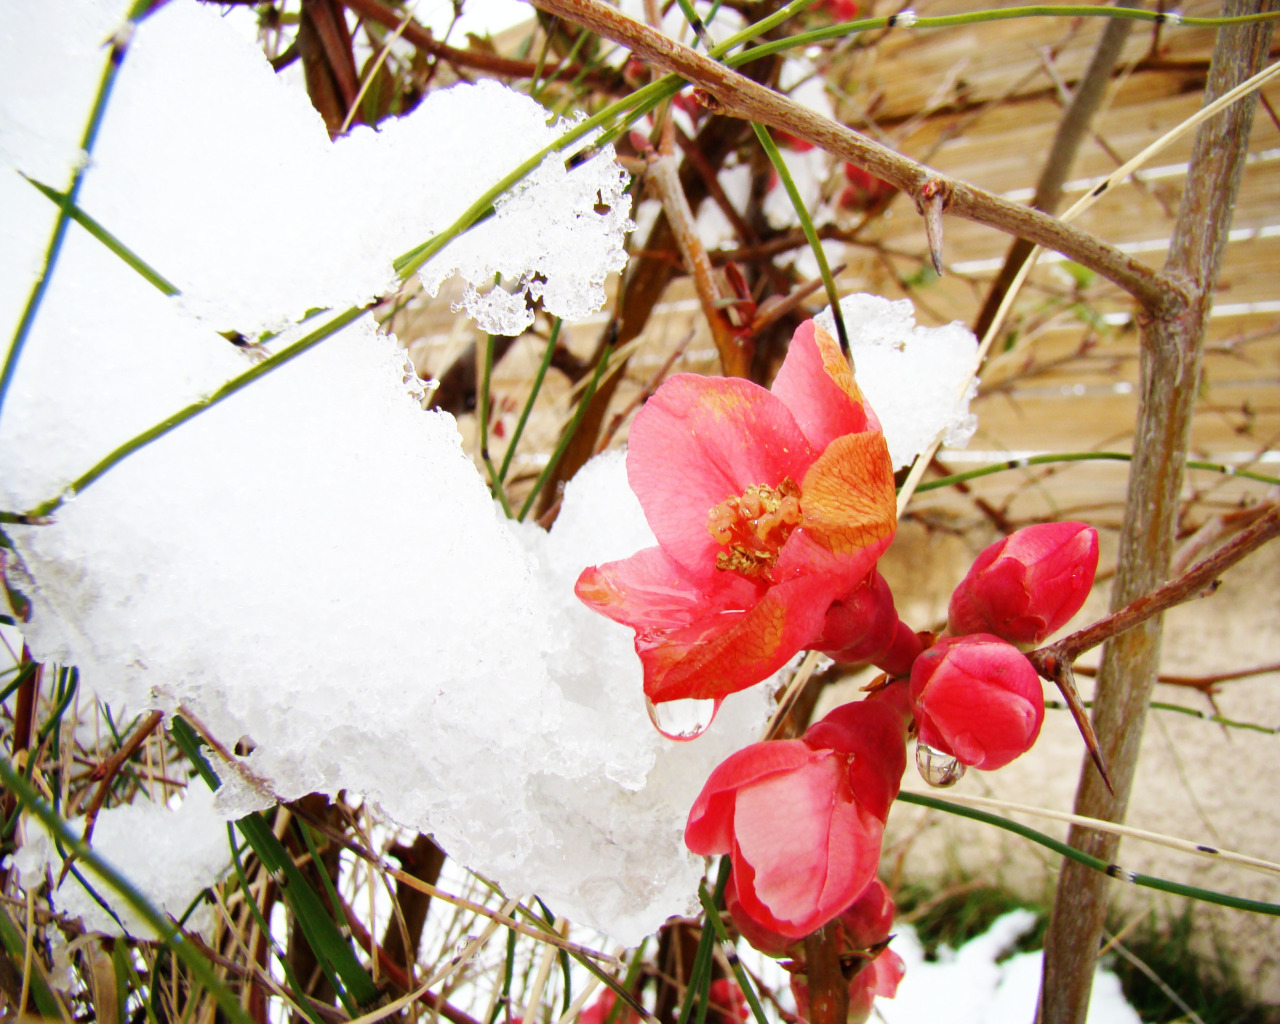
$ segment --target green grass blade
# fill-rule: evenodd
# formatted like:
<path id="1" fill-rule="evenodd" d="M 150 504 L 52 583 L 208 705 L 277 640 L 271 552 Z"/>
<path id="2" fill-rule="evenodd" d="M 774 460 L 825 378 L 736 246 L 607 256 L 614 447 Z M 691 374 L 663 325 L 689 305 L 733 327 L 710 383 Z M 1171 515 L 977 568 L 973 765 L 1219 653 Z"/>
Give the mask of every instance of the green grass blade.
<path id="1" fill-rule="evenodd" d="M 1280 916 L 1280 905 L 1238 897 L 1130 871 L 1092 856 L 1036 830 L 1006 818 L 918 793 L 900 792 L 898 799 L 906 803 L 922 806 L 989 824 L 1021 836 L 1085 866 L 1121 881 L 1217 905 L 1269 916 Z"/>
<path id="2" fill-rule="evenodd" d="M 779 176 L 800 222 L 804 234 L 815 257 L 831 308 L 841 349 L 847 355 L 850 351 L 850 345 L 840 306 L 836 285 L 818 235 L 784 159 L 773 140 L 766 126 L 752 122 L 752 126 L 756 136 Z"/>
<path id="3" fill-rule="evenodd" d="M 540 364 L 535 376 L 529 397 L 525 404 L 511 437 L 498 474 L 499 481 L 505 482 L 506 477 L 519 442 L 535 403 L 551 361 L 557 344 L 562 323 L 561 318 L 555 318 L 552 329 Z"/>
<path id="4" fill-rule="evenodd" d="M 20 358 L 55 269 L 71 218 L 71 210 L 75 205 L 86 172 L 91 163 L 90 159 L 112 91 L 127 51 L 128 42 L 134 26 L 127 22 L 111 41 L 108 55 L 99 83 L 98 89 L 81 142 L 82 157 L 73 173 L 71 182 L 59 206 L 59 212 L 45 255 L 44 264 L 29 296 L 0 372 L 0 409 L 1 413 Z"/>
<path id="5" fill-rule="evenodd" d="M 381 997 L 381 993 L 355 955 L 351 947 L 281 842 L 277 839 L 268 822 L 260 813 L 254 812 L 237 821 L 236 825 L 266 869 L 279 879 L 281 893 L 321 963 L 329 965 L 340 984 L 334 986 L 340 994 L 346 994 L 361 1008 L 370 1006 Z M 217 776 L 201 752 L 199 738 L 182 717 L 172 718 L 171 729 L 174 739 L 212 790 L 219 785 Z"/>
<path id="6" fill-rule="evenodd" d="M 14 767 L 8 757 L 0 756 L 0 780 L 26 809 L 36 816 L 56 840 L 70 849 L 78 860 L 87 865 L 162 937 L 162 942 L 181 959 L 199 983 L 210 993 L 229 1020 L 238 1024 L 254 1024 L 230 990 L 219 980 L 212 966 L 167 917 L 150 904 L 125 876 L 97 855 L 91 848 L 75 835 L 65 822 Z"/>
<path id="7" fill-rule="evenodd" d="M 25 959 L 26 944 L 22 933 L 9 916 L 8 910 L 0 907 L 0 944 L 12 962 L 15 975 L 21 978 Z M 40 971 L 32 969 L 29 983 L 31 999 L 42 1017 L 51 1020 L 61 1019 L 62 1015 L 57 1002 Z M 26 1009 L 20 1006 L 19 1011 Z"/>
<path id="8" fill-rule="evenodd" d="M 522 522 L 528 514 L 547 480 L 554 471 L 574 435 L 601 380 L 615 346 L 616 323 L 613 328 L 610 340 L 605 346 L 596 366 L 592 377 L 576 408 L 572 419 L 547 464 L 543 469 L 517 517 Z"/>
<path id="9" fill-rule="evenodd" d="M 69 202 L 66 194 L 58 191 L 32 178 L 22 175 L 26 180 L 55 204 L 68 210 L 71 218 L 152 285 L 166 295 L 171 296 L 179 294 L 179 289 L 160 274 L 79 206 Z"/>
<path id="10" fill-rule="evenodd" d="M 228 381 L 208 396 L 179 410 L 164 420 L 119 446 L 71 483 L 64 493 L 48 500 L 27 514 L 27 519 L 40 519 L 52 513 L 69 497 L 85 489 L 117 464 L 182 424 L 211 408 L 256 380 L 307 351 L 365 314 L 364 307 L 352 307 L 300 339 Z"/>

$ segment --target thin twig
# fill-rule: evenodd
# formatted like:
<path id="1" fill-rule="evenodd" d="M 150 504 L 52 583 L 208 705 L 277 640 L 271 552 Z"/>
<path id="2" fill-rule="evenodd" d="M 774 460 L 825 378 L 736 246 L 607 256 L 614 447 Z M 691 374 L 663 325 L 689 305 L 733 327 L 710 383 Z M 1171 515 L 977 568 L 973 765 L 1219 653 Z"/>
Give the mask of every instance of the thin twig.
<path id="1" fill-rule="evenodd" d="M 1280 506 L 1272 505 L 1264 516 L 1213 554 L 1198 562 L 1184 573 L 1153 591 L 1131 602 L 1120 610 L 1054 643 L 1026 655 L 1044 678 L 1052 678 L 1049 674 L 1058 663 L 1071 664 L 1083 653 L 1178 604 L 1212 594 L 1222 573 L 1261 546 L 1280 535 Z"/>
<path id="2" fill-rule="evenodd" d="M 1178 311 L 1186 307 L 1187 295 L 1182 286 L 1100 240 L 1044 214 L 971 185 L 950 179 L 861 135 L 617 12 L 598 0 L 535 0 L 535 5 L 630 48 L 639 57 L 702 87 L 698 97 L 716 113 L 742 118 L 784 131 L 871 172 L 920 201 L 927 182 L 934 181 L 951 193 L 950 212 L 1031 241 L 1061 253 L 1119 285 L 1149 310 Z"/>
<path id="3" fill-rule="evenodd" d="M 90 842 L 97 816 L 105 802 L 120 769 L 159 725 L 163 719 L 163 712 L 153 711 L 138 726 L 118 751 L 102 762 L 91 774 L 91 778 L 101 780 L 86 810 L 83 838 L 86 843 Z"/>

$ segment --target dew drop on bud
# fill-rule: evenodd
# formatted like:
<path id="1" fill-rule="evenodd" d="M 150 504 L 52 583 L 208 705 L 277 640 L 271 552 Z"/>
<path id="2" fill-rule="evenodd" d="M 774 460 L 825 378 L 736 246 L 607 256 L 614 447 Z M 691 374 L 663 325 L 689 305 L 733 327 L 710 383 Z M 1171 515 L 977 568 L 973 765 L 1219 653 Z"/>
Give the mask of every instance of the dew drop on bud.
<path id="1" fill-rule="evenodd" d="M 946 788 L 954 785 L 965 775 L 966 767 L 955 757 L 921 742 L 917 742 L 915 755 L 916 765 L 921 776 L 928 785 L 938 788 Z"/>
<path id="2" fill-rule="evenodd" d="M 649 716 L 655 728 L 667 738 L 678 741 L 693 740 L 700 736 L 709 728 L 719 708 L 721 701 L 710 699 L 677 699 L 656 704 L 646 698 L 646 704 Z"/>

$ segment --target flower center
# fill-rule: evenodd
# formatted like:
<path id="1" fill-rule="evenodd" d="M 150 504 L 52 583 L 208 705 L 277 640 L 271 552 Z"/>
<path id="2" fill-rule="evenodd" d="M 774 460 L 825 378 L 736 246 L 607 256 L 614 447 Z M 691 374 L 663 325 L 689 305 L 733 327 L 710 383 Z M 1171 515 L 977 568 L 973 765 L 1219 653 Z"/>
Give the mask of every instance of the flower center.
<path id="1" fill-rule="evenodd" d="M 723 571 L 734 571 L 751 578 L 762 576 L 776 564 L 779 550 L 800 521 L 800 487 L 788 476 L 775 488 L 765 485 L 752 485 L 740 496 L 727 499 L 710 510 L 707 520 L 708 531 L 717 542 L 728 547 L 716 556 L 716 569 Z"/>

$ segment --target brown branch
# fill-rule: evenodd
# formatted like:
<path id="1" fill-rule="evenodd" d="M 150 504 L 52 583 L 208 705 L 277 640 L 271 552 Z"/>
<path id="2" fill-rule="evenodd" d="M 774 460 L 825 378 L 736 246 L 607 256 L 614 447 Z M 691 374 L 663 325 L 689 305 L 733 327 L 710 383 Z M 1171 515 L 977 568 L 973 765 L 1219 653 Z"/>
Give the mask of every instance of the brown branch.
<path id="1" fill-rule="evenodd" d="M 621 14 L 598 0 L 534 0 L 535 5 L 630 48 L 638 56 L 701 87 L 705 101 L 718 113 L 764 124 L 808 141 L 843 160 L 854 163 L 905 192 L 920 204 L 927 198 L 922 193 L 928 183 L 950 191 L 949 212 L 982 223 L 1056 251 L 1114 282 L 1138 300 L 1150 312 L 1177 313 L 1185 309 L 1189 298 L 1180 284 L 1094 237 L 1031 208 L 1016 204 L 968 183 L 952 180 L 855 132 Z"/>
<path id="2" fill-rule="evenodd" d="M 692 210 L 681 186 L 674 158 L 670 155 L 659 155 L 649 163 L 648 178 L 659 198 L 691 278 L 705 318 L 720 357 L 722 371 L 726 376 L 747 377 L 749 372 L 751 351 L 733 329 L 719 303 L 721 297 L 706 250 L 698 235 Z"/>
<path id="3" fill-rule="evenodd" d="M 1208 696 L 1217 693 L 1219 684 L 1256 677 L 1263 674 L 1280 673 L 1280 661 L 1248 668 L 1199 676 L 1183 676 L 1163 673 L 1157 676 L 1156 683 L 1198 690 Z M 1074 671 L 1077 675 L 1088 676 L 1096 676 L 1098 669 L 1088 666 L 1075 666 Z"/>
<path id="4" fill-rule="evenodd" d="M 846 1024 L 849 1010 L 849 979 L 845 977 L 840 961 L 840 928 L 833 922 L 806 937 L 803 942 L 806 963 L 810 1008 L 809 1019 L 812 1024 Z"/>
<path id="5" fill-rule="evenodd" d="M 1042 677 L 1056 684 L 1083 737 L 1090 756 L 1109 792 L 1115 793 L 1114 785 L 1094 729 L 1075 685 L 1074 662 L 1084 652 L 1147 621 L 1172 607 L 1190 600 L 1210 595 L 1217 589 L 1217 576 L 1257 548 L 1280 535 L 1280 506 L 1273 506 L 1250 528 L 1240 533 L 1230 542 L 1173 580 L 1133 601 L 1123 609 L 1059 641 L 1027 654 L 1028 659 Z"/>
<path id="6" fill-rule="evenodd" d="M 91 774 L 91 779 L 101 780 L 87 808 L 83 841 L 89 844 L 98 813 L 103 806 L 120 769 L 132 756 L 163 720 L 163 712 L 153 711 L 138 726 L 117 751 L 95 768 Z"/>
<path id="7" fill-rule="evenodd" d="M 402 34 L 403 38 L 419 49 L 451 65 L 473 68 L 495 77 L 513 79 L 532 79 L 540 72 L 537 61 L 508 58 L 478 51 L 458 49 L 436 40 L 430 31 L 410 18 Z M 548 63 L 540 68 L 543 79 L 558 77 L 588 82 L 611 90 L 619 85 L 620 77 L 617 73 L 583 68 L 580 64 L 566 63 Z M 376 0 L 341 0 L 343 6 L 363 17 L 393 30 L 399 29 L 404 17 L 402 13 L 388 7 Z"/>
<path id="8" fill-rule="evenodd" d="M 1280 506 L 1274 505 L 1255 523 L 1211 555 L 1198 562 L 1181 575 L 1133 601 L 1120 610 L 1054 643 L 1030 653 L 1026 656 L 1043 676 L 1058 662 L 1073 663 L 1081 654 L 1179 604 L 1212 594 L 1216 589 L 1219 576 L 1253 551 L 1280 535 Z"/>
<path id="9" fill-rule="evenodd" d="M 1245 162 L 1255 101 L 1248 97 L 1205 122 L 1196 133 L 1186 183 L 1164 273 L 1165 278 L 1183 283 L 1193 300 L 1180 316 L 1169 307 L 1148 309 L 1152 316 L 1143 322 L 1138 420 L 1111 609 L 1126 620 L 1104 649 L 1091 719 L 1112 775 L 1113 792 L 1089 766 L 1083 766 L 1074 807 L 1079 816 L 1120 822 L 1124 820 L 1136 772 L 1144 724 L 1159 665 L 1162 634 L 1157 595 L 1168 578 L 1205 330 Z M 1073 861 L 1063 864 L 1045 945 L 1039 1020 L 1043 1024 L 1081 1024 L 1085 1018 L 1107 906 L 1107 877 Z M 1265 58 L 1272 31 L 1270 24 L 1219 30 L 1205 101 L 1218 97 L 1257 71 Z M 1110 864 L 1116 859 L 1119 838 L 1073 825 L 1067 843 Z M 1227 16 L 1274 8 L 1272 0 L 1233 0 L 1224 7 Z M 1064 650 L 1085 649 L 1089 635 L 1066 638 Z M 1247 542 L 1252 530 L 1242 534 L 1206 563 Z M 1145 599 L 1151 615 L 1129 606 Z"/>

